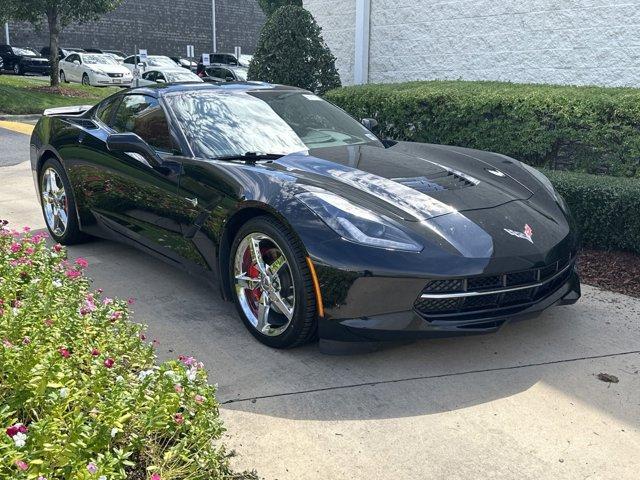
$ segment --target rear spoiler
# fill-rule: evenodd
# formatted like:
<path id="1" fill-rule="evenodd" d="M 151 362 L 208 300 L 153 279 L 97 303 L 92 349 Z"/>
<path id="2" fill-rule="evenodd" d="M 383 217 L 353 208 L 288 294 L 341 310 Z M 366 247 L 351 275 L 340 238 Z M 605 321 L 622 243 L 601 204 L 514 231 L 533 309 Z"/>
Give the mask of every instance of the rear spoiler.
<path id="1" fill-rule="evenodd" d="M 92 105 L 78 105 L 80 106 L 57 107 L 44 110 L 43 115 L 48 116 L 78 116 L 84 113 L 93 107 Z"/>

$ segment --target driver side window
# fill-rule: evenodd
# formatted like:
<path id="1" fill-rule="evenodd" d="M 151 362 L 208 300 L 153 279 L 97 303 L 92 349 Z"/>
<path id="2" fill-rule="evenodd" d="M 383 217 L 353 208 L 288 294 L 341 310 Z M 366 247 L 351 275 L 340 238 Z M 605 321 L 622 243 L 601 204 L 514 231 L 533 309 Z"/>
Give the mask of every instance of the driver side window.
<path id="1" fill-rule="evenodd" d="M 166 152 L 173 152 L 175 149 L 171 137 L 166 116 L 157 99 L 144 95 L 125 95 L 119 105 L 114 117 L 112 128 L 118 132 L 122 133 L 127 132 L 133 132 L 139 136 L 155 149 Z"/>

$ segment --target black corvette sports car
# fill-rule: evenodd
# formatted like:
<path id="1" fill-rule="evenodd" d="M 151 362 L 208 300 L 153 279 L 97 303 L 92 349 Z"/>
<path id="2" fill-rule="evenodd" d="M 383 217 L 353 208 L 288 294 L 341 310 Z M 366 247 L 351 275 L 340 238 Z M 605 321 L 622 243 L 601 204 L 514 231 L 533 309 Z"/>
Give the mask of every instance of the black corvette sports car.
<path id="1" fill-rule="evenodd" d="M 253 82 L 248 83 L 167 85 L 132 89 L 111 96 L 95 106 L 48 110 L 34 129 L 31 141 L 31 163 L 46 222 L 53 238 L 66 245 L 78 242 L 91 235 L 119 240 L 133 245 L 217 284 L 224 298 L 235 302 L 239 315 L 253 335 L 267 345 L 280 348 L 296 346 L 320 336 L 322 346 L 340 348 L 340 343 L 493 332 L 511 320 L 533 316 L 550 306 L 575 303 L 580 296 L 580 284 L 574 265 L 578 242 L 568 208 L 546 177 L 531 167 L 503 155 L 457 147 L 381 140 L 372 132 L 375 120 L 357 121 L 338 108 L 308 92 L 296 88 Z"/>

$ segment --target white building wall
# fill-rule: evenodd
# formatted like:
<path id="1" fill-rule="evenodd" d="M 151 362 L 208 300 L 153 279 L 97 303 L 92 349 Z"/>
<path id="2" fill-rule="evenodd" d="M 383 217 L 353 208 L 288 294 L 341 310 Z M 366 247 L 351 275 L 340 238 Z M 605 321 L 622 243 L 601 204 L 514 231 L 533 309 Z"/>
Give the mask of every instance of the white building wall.
<path id="1" fill-rule="evenodd" d="M 353 83 L 354 73 L 355 24 L 356 0 L 304 0 L 304 7 L 310 11 L 322 29 L 322 34 L 324 39 L 337 59 L 336 65 L 343 83 Z"/>
<path id="2" fill-rule="evenodd" d="M 640 0 L 451 0 L 446 2 L 433 0 L 371 0 L 369 78 L 371 83 L 431 79 L 496 80 L 519 82 L 573 84 L 594 84 L 612 86 L 640 86 Z M 305 0 L 305 5 L 323 28 L 325 39 L 339 60 L 340 73 L 345 84 L 353 83 L 354 15 L 355 0 Z"/>

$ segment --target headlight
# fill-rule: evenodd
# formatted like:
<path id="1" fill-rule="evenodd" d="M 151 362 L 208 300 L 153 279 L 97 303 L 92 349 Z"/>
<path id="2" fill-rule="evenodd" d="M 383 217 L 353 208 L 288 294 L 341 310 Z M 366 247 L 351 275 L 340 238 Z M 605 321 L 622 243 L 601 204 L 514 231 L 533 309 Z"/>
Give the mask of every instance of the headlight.
<path id="1" fill-rule="evenodd" d="M 296 196 L 331 228 L 340 236 L 352 242 L 379 248 L 416 252 L 420 252 L 424 247 L 413 240 L 399 228 L 393 225 L 392 221 L 356 205 L 337 195 L 327 192 L 306 192 Z"/>
<path id="2" fill-rule="evenodd" d="M 562 197 L 556 190 L 551 182 L 543 173 L 531 166 L 521 162 L 521 166 L 539 181 L 548 191 L 553 197 L 563 210 L 568 213 L 569 209 L 565 201 Z"/>

